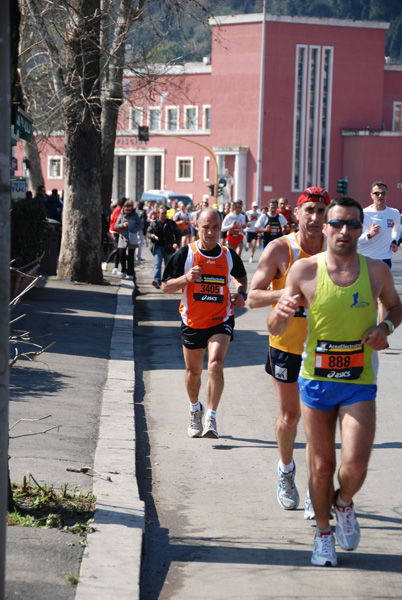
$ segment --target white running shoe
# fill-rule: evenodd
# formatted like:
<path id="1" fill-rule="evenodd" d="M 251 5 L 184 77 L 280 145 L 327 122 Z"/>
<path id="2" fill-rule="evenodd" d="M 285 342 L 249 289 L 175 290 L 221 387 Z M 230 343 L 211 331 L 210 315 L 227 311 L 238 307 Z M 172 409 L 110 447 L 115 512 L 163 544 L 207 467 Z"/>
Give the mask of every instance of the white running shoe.
<path id="1" fill-rule="evenodd" d="M 293 510 L 297 508 L 300 500 L 298 491 L 296 487 L 295 482 L 296 466 L 294 465 L 293 471 L 289 473 L 283 473 L 280 469 L 278 464 L 278 471 L 279 477 L 278 481 L 277 498 L 280 505 L 286 510 Z"/>
<path id="2" fill-rule="evenodd" d="M 202 420 L 204 409 L 201 403 L 201 411 L 194 412 L 190 411 L 190 422 L 188 428 L 188 435 L 191 437 L 200 437 L 202 433 L 203 429 Z"/>
<path id="3" fill-rule="evenodd" d="M 219 438 L 218 432 L 217 429 L 216 419 L 213 418 L 209 416 L 206 420 L 201 437 L 214 438 Z"/>
<path id="4" fill-rule="evenodd" d="M 249 259 L 249 263 L 253 263 L 253 257 L 250 257 Z"/>
<path id="5" fill-rule="evenodd" d="M 335 551 L 335 540 L 332 532 L 325 534 L 321 534 L 317 532 L 314 539 L 314 543 L 313 550 L 311 558 L 311 563 L 316 566 L 337 566 L 337 557 Z"/>
<path id="6" fill-rule="evenodd" d="M 357 548 L 360 540 L 360 528 L 355 513 L 353 500 L 350 505 L 346 507 L 339 507 L 335 501 L 334 506 L 337 523 L 335 529 L 338 545 L 344 550 L 351 551 Z"/>
<path id="7" fill-rule="evenodd" d="M 310 496 L 310 493 L 308 488 L 306 495 L 305 502 L 304 519 L 307 520 L 314 520 L 315 518 L 315 513 Z"/>
<path id="8" fill-rule="evenodd" d="M 113 274 L 111 275 L 121 275 L 121 273 L 118 268 L 113 268 L 111 273 Z"/>
<path id="9" fill-rule="evenodd" d="M 106 271 L 108 267 L 108 263 L 104 262 L 101 265 L 102 270 Z"/>

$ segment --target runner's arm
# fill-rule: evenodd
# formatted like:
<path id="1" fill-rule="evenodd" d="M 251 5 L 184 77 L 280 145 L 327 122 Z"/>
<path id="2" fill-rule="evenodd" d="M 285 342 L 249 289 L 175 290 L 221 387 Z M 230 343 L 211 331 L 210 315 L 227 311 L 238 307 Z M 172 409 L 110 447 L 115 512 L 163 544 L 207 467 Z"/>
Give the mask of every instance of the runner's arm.
<path id="1" fill-rule="evenodd" d="M 380 324 L 367 330 L 362 339 L 363 343 L 366 343 L 375 350 L 383 350 L 387 345 L 387 337 L 389 333 L 388 327 L 384 321 L 389 321 L 393 324 L 395 328 L 399 326 L 402 321 L 402 304 L 398 293 L 395 287 L 391 270 L 381 261 L 373 261 L 370 266 L 370 278 L 376 281 L 382 282 L 382 288 L 379 294 L 379 298 L 385 309 L 384 319 Z"/>
<path id="2" fill-rule="evenodd" d="M 283 293 L 283 289 L 279 290 L 270 290 L 269 287 L 278 272 L 278 258 L 283 251 L 278 240 L 274 240 L 267 245 L 261 256 L 250 286 L 250 291 L 248 295 L 248 304 L 251 309 L 267 307 L 277 302 Z"/>
<path id="3" fill-rule="evenodd" d="M 291 268 L 287 277 L 286 286 L 276 305 L 269 314 L 267 322 L 269 333 L 273 335 L 280 335 L 285 331 L 299 306 L 302 295 L 299 282 L 303 280 L 305 269 L 302 261 L 298 261 Z"/>
<path id="4" fill-rule="evenodd" d="M 233 295 L 232 298 L 233 305 L 237 308 L 243 308 L 245 305 L 245 296 L 243 295 L 247 293 L 247 275 L 234 279 L 234 283 L 236 288 L 236 294 Z"/>

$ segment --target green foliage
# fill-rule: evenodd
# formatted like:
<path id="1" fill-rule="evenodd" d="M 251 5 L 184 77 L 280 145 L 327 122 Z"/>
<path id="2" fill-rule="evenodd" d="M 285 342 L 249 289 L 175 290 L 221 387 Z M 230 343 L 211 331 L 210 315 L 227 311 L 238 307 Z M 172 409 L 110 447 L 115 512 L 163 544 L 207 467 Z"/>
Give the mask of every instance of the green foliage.
<path id="1" fill-rule="evenodd" d="M 77 585 L 79 581 L 79 576 L 73 573 L 65 573 L 62 575 L 70 585 Z"/>
<path id="2" fill-rule="evenodd" d="M 82 536 L 95 531 L 93 524 L 93 516 L 96 499 L 91 493 L 82 494 L 76 486 L 69 492 L 66 485 L 61 493 L 57 493 L 52 486 L 32 486 L 26 483 L 25 479 L 21 486 L 15 483 L 11 484 L 14 502 L 16 507 L 15 511 L 7 514 L 7 524 L 26 527 L 34 527 L 57 528 L 62 531 L 68 531 Z"/>
<path id="3" fill-rule="evenodd" d="M 13 263 L 13 267 L 20 268 L 33 262 L 40 257 L 42 246 L 42 240 L 45 229 L 47 214 L 43 202 L 39 200 L 30 200 L 22 199 L 18 201 L 12 201 L 11 210 L 11 259 L 17 259 Z"/>

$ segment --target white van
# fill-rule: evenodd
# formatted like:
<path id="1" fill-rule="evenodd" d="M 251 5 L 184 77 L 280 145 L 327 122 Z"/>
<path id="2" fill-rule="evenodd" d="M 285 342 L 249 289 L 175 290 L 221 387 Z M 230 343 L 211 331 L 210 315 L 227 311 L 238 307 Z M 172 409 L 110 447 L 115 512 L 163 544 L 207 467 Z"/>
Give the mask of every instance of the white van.
<path id="1" fill-rule="evenodd" d="M 162 200 L 167 200 L 167 205 L 170 209 L 171 203 L 174 199 L 178 202 L 183 202 L 190 211 L 194 210 L 193 205 L 192 199 L 187 195 L 176 193 L 172 191 L 160 190 L 147 190 L 149 191 L 144 191 L 140 199 L 145 202 L 150 201 L 155 201 L 162 205 Z"/>

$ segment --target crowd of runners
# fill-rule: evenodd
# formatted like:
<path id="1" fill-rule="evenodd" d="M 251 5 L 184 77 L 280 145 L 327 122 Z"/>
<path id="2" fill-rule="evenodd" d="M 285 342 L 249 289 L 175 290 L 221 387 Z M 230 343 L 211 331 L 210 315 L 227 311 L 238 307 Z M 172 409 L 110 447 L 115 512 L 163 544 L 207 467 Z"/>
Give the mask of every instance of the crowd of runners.
<path id="1" fill-rule="evenodd" d="M 264 208 L 255 203 L 245 212 L 242 200 L 224 204 L 221 210 L 205 201 L 192 210 L 184 204 L 168 206 L 164 203 L 142 207 L 147 217 L 143 230 L 154 258 L 153 286 L 168 294 L 180 291 L 181 336 L 185 366 L 185 383 L 190 407 L 187 434 L 193 438 L 218 438 L 217 411 L 224 387 L 224 360 L 235 331 L 234 309 L 272 307 L 267 320 L 269 336 L 265 370 L 272 378 L 279 404 L 276 434 L 279 455 L 277 498 L 283 510 L 295 510 L 300 504 L 293 453 L 298 423 L 302 417 L 307 439 L 306 454 L 308 481 L 304 518 L 317 521 L 311 563 L 318 566 L 336 565 L 335 539 L 342 550 L 354 550 L 360 541 L 360 530 L 352 499 L 364 483 L 375 431 L 375 402 L 377 391 L 378 352 L 388 347 L 388 337 L 402 321 L 402 306 L 391 274 L 392 256 L 398 249 L 401 227 L 399 211 L 387 206 L 387 185 L 377 180 L 370 188 L 371 204 L 363 210 L 359 202 L 347 196 L 331 199 L 325 188 L 309 187 L 301 193 L 294 211 L 285 198 L 273 199 Z M 262 252 L 249 287 L 242 257 L 243 250 L 249 253 L 249 262 L 253 262 L 257 246 L 262 246 Z M 339 422 L 341 435 L 341 461 L 336 478 L 335 433 Z M 201 397 L 201 379 L 206 351 L 208 377 L 203 401 Z M 333 510 L 336 518 L 335 537 L 329 524 Z"/>

